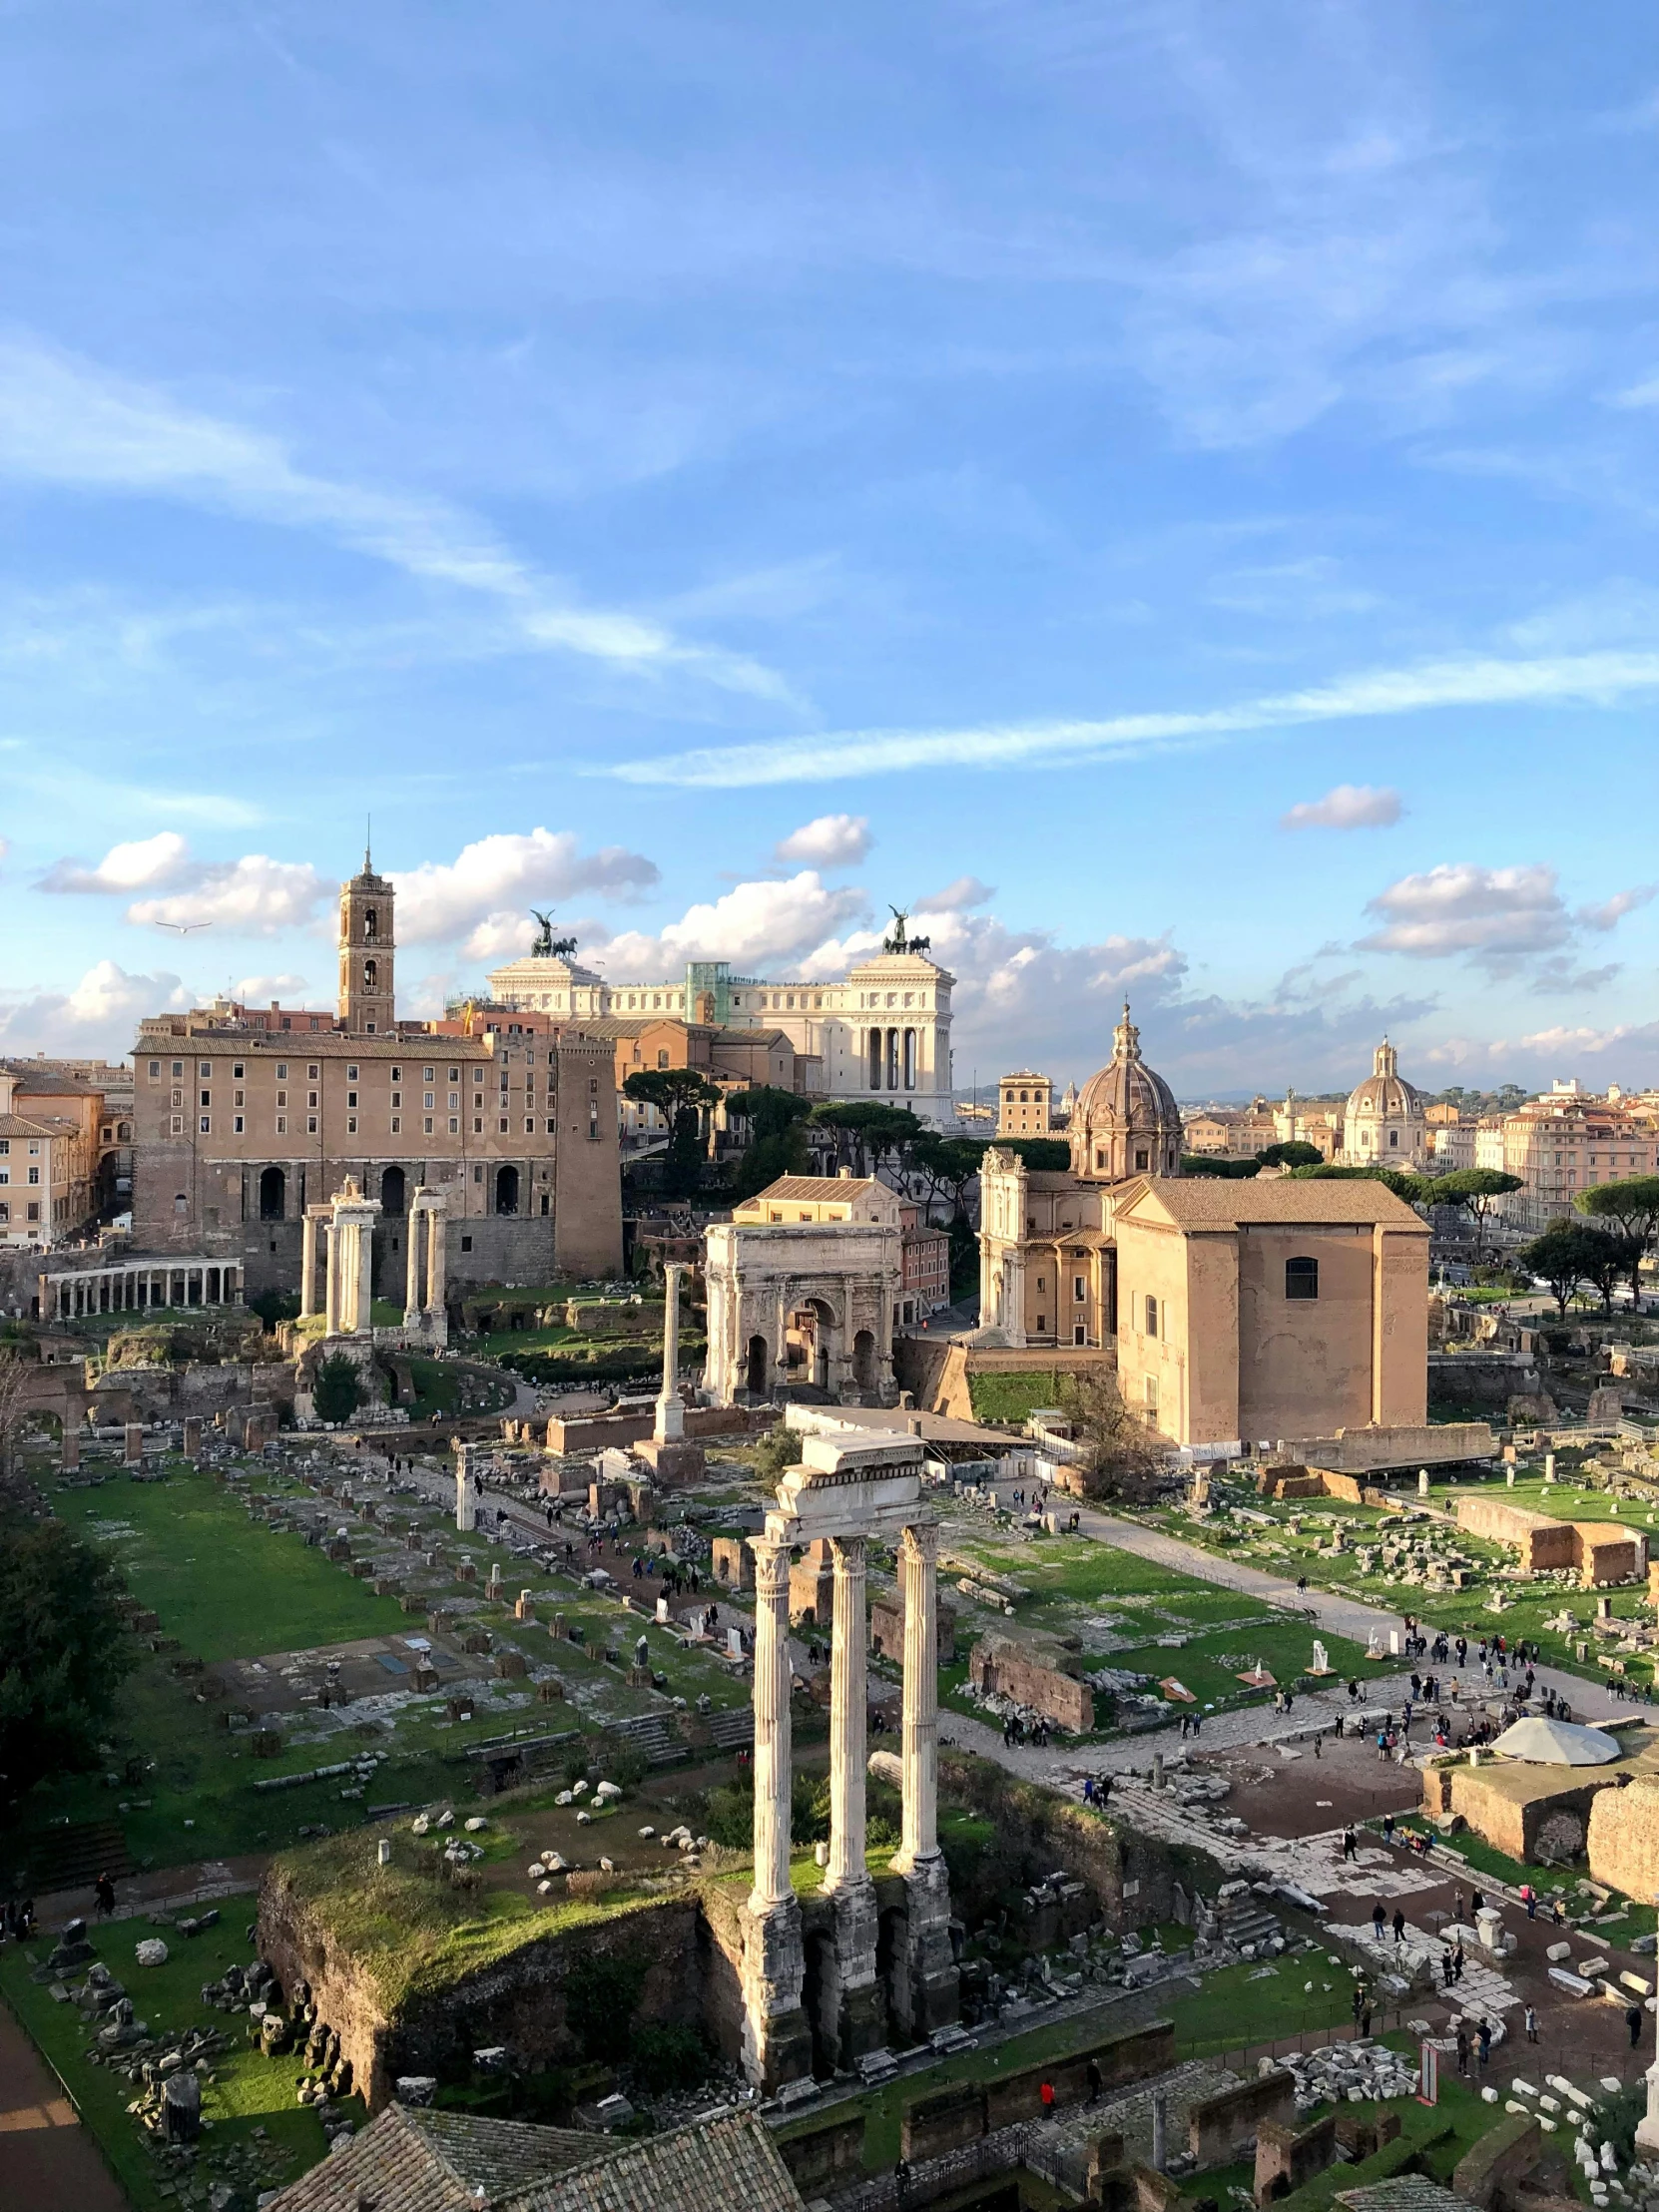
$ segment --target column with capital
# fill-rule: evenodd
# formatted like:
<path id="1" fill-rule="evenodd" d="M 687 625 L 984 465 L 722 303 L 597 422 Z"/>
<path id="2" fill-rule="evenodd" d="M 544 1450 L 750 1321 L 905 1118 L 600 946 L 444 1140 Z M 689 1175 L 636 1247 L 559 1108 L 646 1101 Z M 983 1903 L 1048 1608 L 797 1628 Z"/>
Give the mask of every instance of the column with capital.
<path id="1" fill-rule="evenodd" d="M 904 1875 L 909 1893 L 908 1931 L 910 1957 L 909 1994 L 912 2032 L 922 2037 L 959 2017 L 959 1981 L 949 1935 L 950 1908 L 947 1873 L 937 1839 L 937 1529 L 932 1523 L 918 1522 L 903 1529 L 899 1565 L 904 1608 L 901 1763 L 902 1771 L 902 1833 L 892 1871 Z"/>
<path id="2" fill-rule="evenodd" d="M 445 1201 L 440 1197 L 433 1205 L 429 1222 L 427 1252 L 427 1274 L 425 1308 L 427 1321 L 437 1341 L 446 1342 L 446 1302 L 447 1280 L 446 1255 L 447 1209 Z"/>
<path id="3" fill-rule="evenodd" d="M 884 2042 L 883 2006 L 876 1980 L 877 1917 L 874 1887 L 865 1865 L 866 1697 L 865 1541 L 861 1534 L 832 1538 L 833 1590 L 831 1651 L 830 1856 L 824 1886 L 834 1910 L 835 1982 L 833 2014 L 822 2022 L 826 2041 L 837 2048 L 843 2068 Z"/>
<path id="4" fill-rule="evenodd" d="M 325 1251 L 325 1296 L 324 1305 L 326 1337 L 332 1338 L 340 1333 L 340 1267 L 343 1229 L 331 1214 L 324 1221 Z"/>
<path id="5" fill-rule="evenodd" d="M 679 1440 L 685 1435 L 685 1413 L 678 1387 L 680 1282 L 687 1270 L 682 1263 L 668 1263 L 665 1267 L 665 1294 L 664 1311 L 665 1333 L 661 1388 L 655 1408 L 654 1440 L 660 1443 Z"/>
<path id="6" fill-rule="evenodd" d="M 751 2081 L 768 2091 L 811 2071 L 812 2043 L 801 2001 L 805 1977 L 801 1910 L 791 1879 L 791 1803 L 792 1765 L 791 1666 L 788 1646 L 790 1550 L 786 1543 L 764 1536 L 750 1539 L 756 1562 L 756 1620 L 754 1666 L 754 1882 L 748 1905 L 750 1924 L 745 1949 L 743 2060 Z"/>
<path id="7" fill-rule="evenodd" d="M 355 1224 L 356 1290 L 353 1327 L 355 1335 L 372 1336 L 372 1245 L 374 1214 L 377 1210 L 364 1207 L 359 1213 Z"/>
<path id="8" fill-rule="evenodd" d="M 405 1227 L 407 1243 L 405 1277 L 404 1329 L 417 1330 L 422 1320 L 422 1284 L 421 1247 L 423 1230 L 430 1224 L 430 1214 L 420 1203 L 421 1193 L 417 1191 L 414 1202 L 408 1210 Z"/>

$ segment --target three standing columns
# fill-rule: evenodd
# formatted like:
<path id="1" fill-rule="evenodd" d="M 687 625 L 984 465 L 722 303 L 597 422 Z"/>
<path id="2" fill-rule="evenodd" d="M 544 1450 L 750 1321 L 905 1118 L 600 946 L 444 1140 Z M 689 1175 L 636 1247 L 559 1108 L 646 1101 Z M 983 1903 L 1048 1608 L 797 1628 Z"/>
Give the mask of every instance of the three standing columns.
<path id="1" fill-rule="evenodd" d="M 854 1533 L 831 1538 L 833 1590 L 830 1721 L 830 1838 L 823 1892 L 833 1919 L 832 1967 L 820 1951 L 813 1997 L 818 2042 L 842 2068 L 885 2042 L 888 2010 L 918 2038 L 959 2016 L 958 1983 L 950 1937 L 948 1881 L 937 1839 L 936 1531 L 920 1523 L 903 1530 L 899 1573 L 905 1602 L 902 1759 L 903 1839 L 891 1871 L 904 1881 L 903 1901 L 888 1900 L 897 1912 L 889 1990 L 877 1976 L 878 1933 L 884 1908 L 866 1866 L 866 1688 L 865 1537 Z M 802 2007 L 806 1984 L 802 1908 L 791 1881 L 791 1669 L 788 1650 L 790 1546 L 770 1536 L 750 1539 L 756 1559 L 754 1884 L 749 1903 L 751 1931 L 745 1958 L 745 2064 L 752 2080 L 771 2088 L 811 2070 L 813 2036 Z"/>

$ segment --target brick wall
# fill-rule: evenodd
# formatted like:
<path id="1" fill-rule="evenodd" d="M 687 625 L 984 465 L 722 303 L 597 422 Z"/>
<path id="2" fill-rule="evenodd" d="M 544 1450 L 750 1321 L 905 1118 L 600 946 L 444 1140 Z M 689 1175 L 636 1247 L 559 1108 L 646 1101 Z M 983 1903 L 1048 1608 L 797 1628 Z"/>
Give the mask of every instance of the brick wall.
<path id="1" fill-rule="evenodd" d="M 901 2155 L 908 2161 L 937 2157 L 1018 2122 L 1041 2117 L 1044 2108 L 1041 2091 L 1045 2080 L 1053 2086 L 1057 2107 L 1082 2103 L 1090 2094 L 1090 2062 L 1098 2068 L 1102 2092 L 1168 2071 L 1175 2063 L 1174 2022 L 1161 2019 L 1044 2065 L 1033 2066 L 989 2081 L 957 2083 L 905 2103 L 901 2124 Z"/>
<path id="2" fill-rule="evenodd" d="M 1006 1639 L 986 1638 L 974 1647 L 969 1660 L 969 1677 L 981 1690 L 1004 1694 L 1073 1733 L 1088 1733 L 1095 1726 L 1093 1693 L 1087 1684 L 1036 1661 Z"/>
<path id="3" fill-rule="evenodd" d="M 1228 2163 L 1245 2150 L 1256 2137 L 1262 2123 L 1269 2120 L 1288 2125 L 1295 2119 L 1295 2078 L 1287 2068 L 1276 2070 L 1195 2103 L 1189 2110 L 1189 2148 L 1201 2167 Z"/>
<path id="4" fill-rule="evenodd" d="M 1330 2167 L 1337 2157 L 1338 2115 L 1333 2111 L 1300 2132 L 1280 2121 L 1265 2118 L 1259 2125 L 1256 2143 L 1254 2193 L 1256 2205 L 1261 2208 L 1276 2198 L 1290 2195 Z"/>

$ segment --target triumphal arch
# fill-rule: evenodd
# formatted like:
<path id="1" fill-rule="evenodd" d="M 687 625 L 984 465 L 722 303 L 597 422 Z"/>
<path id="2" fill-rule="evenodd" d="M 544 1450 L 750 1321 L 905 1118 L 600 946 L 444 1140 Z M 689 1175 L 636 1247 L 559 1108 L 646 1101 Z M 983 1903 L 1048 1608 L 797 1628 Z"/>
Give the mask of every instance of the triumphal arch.
<path id="1" fill-rule="evenodd" d="M 743 1969 L 745 2067 L 769 2091 L 812 2070 L 815 2043 L 842 2068 L 886 2042 L 889 2012 L 921 2038 L 959 2017 L 958 1977 L 950 1937 L 948 1881 L 937 1838 L 937 1660 L 936 1527 L 922 1508 L 920 1442 L 911 1435 L 850 1427 L 803 1436 L 801 1463 L 786 1470 L 762 1534 L 750 1540 L 756 1557 L 754 1882 L 747 1906 Z M 823 1891 L 830 1923 L 815 1939 L 815 1972 L 808 1974 L 803 1910 L 791 1877 L 792 1667 L 789 1645 L 790 1564 L 796 1547 L 828 1538 L 833 1562 L 830 1729 L 830 1835 Z M 904 1606 L 901 1843 L 879 1892 L 865 1862 L 866 1694 L 865 1546 L 874 1537 L 895 1544 Z"/>

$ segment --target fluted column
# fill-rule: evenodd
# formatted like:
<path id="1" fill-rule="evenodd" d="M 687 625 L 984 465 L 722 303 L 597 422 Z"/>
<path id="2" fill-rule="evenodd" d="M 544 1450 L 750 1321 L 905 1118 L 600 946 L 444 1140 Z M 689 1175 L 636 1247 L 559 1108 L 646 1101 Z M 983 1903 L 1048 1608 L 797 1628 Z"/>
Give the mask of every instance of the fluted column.
<path id="1" fill-rule="evenodd" d="M 404 1328 L 417 1328 L 421 1318 L 421 1295 L 422 1280 L 421 1257 L 422 1226 L 429 1218 L 425 1209 L 420 1206 L 417 1193 L 416 1203 L 410 1207 L 406 1217 L 406 1235 L 407 1239 L 405 1305 Z"/>
<path id="2" fill-rule="evenodd" d="M 300 1317 L 308 1317 L 315 1312 L 316 1235 L 317 1223 L 308 1208 L 302 1218 L 301 1272 L 300 1293 Z"/>
<path id="3" fill-rule="evenodd" d="M 372 1334 L 372 1217 L 359 1216 L 355 1226 L 356 1252 L 356 1296 L 353 1323 L 355 1334 L 368 1335 Z"/>
<path id="4" fill-rule="evenodd" d="M 750 1910 L 760 1916 L 795 1898 L 790 1874 L 792 1754 L 791 1669 L 788 1647 L 790 1551 L 787 1545 L 764 1537 L 750 1539 L 756 1559 L 756 1619 L 753 1699 L 755 1723 L 754 1768 L 754 1882 Z"/>
<path id="5" fill-rule="evenodd" d="M 830 1859 L 824 1887 L 828 1890 L 868 1879 L 865 1868 L 866 1675 L 865 1656 L 865 1544 L 861 1535 L 830 1539 L 833 1567 L 830 1728 Z"/>
<path id="6" fill-rule="evenodd" d="M 936 1527 L 923 1523 L 903 1529 L 900 1557 L 900 1574 L 904 1600 L 904 1641 L 902 1703 L 902 1832 L 900 1850 L 893 1862 L 895 1871 L 909 1873 L 939 1858 L 936 1828 L 937 1770 Z"/>
<path id="7" fill-rule="evenodd" d="M 440 1315 L 446 1310 L 446 1212 L 439 1208 L 433 1210 L 428 1234 L 426 1308 L 429 1314 Z"/>
<path id="8" fill-rule="evenodd" d="M 330 1338 L 340 1334 L 340 1272 L 341 1250 L 344 1234 L 343 1227 L 336 1217 L 330 1217 L 324 1225 L 325 1243 L 325 1335 Z"/>

